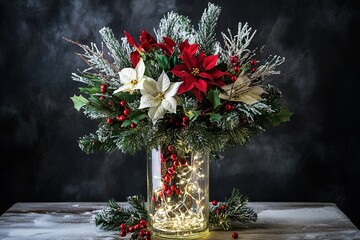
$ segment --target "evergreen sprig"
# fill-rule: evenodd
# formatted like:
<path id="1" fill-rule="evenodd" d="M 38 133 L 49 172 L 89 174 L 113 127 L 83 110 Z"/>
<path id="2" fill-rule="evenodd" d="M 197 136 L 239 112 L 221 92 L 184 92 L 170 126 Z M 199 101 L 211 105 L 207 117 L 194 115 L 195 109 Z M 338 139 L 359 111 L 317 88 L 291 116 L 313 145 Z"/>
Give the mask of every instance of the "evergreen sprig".
<path id="1" fill-rule="evenodd" d="M 248 207 L 248 198 L 240 194 L 239 189 L 233 189 L 231 195 L 223 202 L 219 202 L 217 206 L 209 205 L 210 210 L 209 215 L 209 222 L 212 228 L 221 228 L 228 231 L 231 227 L 231 224 L 236 223 L 241 223 L 243 224 L 257 221 L 257 215 L 252 208 Z M 101 229 L 107 231 L 119 230 L 120 224 L 124 223 L 128 226 L 137 224 L 140 220 L 144 220 L 148 221 L 148 213 L 145 206 L 145 199 L 141 196 L 132 196 L 127 198 L 130 207 L 124 207 L 112 199 L 108 201 L 107 207 L 101 212 L 96 215 L 95 220 L 95 224 Z M 216 211 L 223 205 L 225 206 L 225 210 Z"/>
<path id="2" fill-rule="evenodd" d="M 237 189 L 233 189 L 233 190 L 229 198 L 228 198 L 223 202 L 219 202 L 217 206 L 210 206 L 209 221 L 215 228 L 220 227 L 225 230 L 231 229 L 231 223 L 241 223 L 243 224 L 257 221 L 257 215 L 252 208 L 247 206 L 248 198 L 240 194 L 240 191 Z M 221 207 L 224 206 L 224 209 Z"/>

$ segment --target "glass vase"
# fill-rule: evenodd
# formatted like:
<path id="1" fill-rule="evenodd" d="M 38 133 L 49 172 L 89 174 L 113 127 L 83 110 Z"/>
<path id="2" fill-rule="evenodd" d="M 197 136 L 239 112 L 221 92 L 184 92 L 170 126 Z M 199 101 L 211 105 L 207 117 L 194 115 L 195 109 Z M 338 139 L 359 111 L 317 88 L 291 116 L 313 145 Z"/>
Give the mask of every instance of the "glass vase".
<path id="1" fill-rule="evenodd" d="M 203 237 L 208 233 L 209 203 L 209 153 L 194 152 L 180 147 L 167 146 L 166 148 L 159 147 L 148 152 L 147 194 L 148 198 L 149 226 L 154 236 L 161 238 L 176 239 L 195 239 Z"/>

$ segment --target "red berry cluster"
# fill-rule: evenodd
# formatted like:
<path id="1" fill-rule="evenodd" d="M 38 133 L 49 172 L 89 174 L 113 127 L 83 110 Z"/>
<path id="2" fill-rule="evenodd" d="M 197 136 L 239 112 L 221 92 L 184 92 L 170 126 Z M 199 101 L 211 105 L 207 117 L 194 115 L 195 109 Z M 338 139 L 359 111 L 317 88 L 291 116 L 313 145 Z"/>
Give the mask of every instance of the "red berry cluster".
<path id="1" fill-rule="evenodd" d="M 252 66 L 251 71 L 252 73 L 256 72 L 257 68 L 253 66 L 255 66 L 257 62 L 255 59 L 251 59 L 249 62 L 250 65 Z"/>
<path id="2" fill-rule="evenodd" d="M 140 237 L 136 239 L 146 240 L 150 240 L 152 235 L 150 231 L 149 229 L 148 231 L 148 223 L 144 220 L 140 220 L 139 223 L 136 224 L 131 226 L 128 226 L 125 224 L 124 223 L 120 225 L 120 235 L 121 237 L 125 237 L 127 233 L 133 233 L 133 236 L 135 233 L 135 238 L 138 237 Z"/>
<path id="3" fill-rule="evenodd" d="M 180 117 L 174 116 L 170 116 L 169 118 L 168 116 L 167 123 L 168 127 L 174 127 L 178 128 L 180 127 L 184 127 L 188 126 L 189 122 L 189 118 L 186 116 Z"/>
<path id="4" fill-rule="evenodd" d="M 119 104 L 120 106 L 120 113 L 119 115 L 115 117 L 115 119 L 117 122 L 121 122 L 125 121 L 128 116 L 129 114 L 130 116 L 131 111 L 130 109 L 125 106 L 127 106 L 127 102 L 125 100 L 121 100 Z M 107 119 L 107 124 L 111 125 L 112 124 L 114 123 L 114 119 L 110 118 Z M 133 121 L 130 125 L 131 128 L 135 128 L 136 126 L 136 125 Z"/>
<path id="5" fill-rule="evenodd" d="M 217 206 L 215 209 L 215 213 L 218 214 L 222 214 L 220 213 L 226 210 L 226 206 L 225 204 L 221 204 L 219 205 L 217 200 L 213 200 L 212 203 L 213 206 Z"/>

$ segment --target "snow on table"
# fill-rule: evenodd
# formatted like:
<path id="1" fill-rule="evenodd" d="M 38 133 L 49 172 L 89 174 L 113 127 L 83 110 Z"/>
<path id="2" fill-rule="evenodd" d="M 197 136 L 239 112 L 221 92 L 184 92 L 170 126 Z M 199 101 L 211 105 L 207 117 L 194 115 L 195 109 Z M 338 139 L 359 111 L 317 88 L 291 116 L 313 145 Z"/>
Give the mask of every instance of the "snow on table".
<path id="1" fill-rule="evenodd" d="M 212 231 L 203 239 L 210 240 L 222 240 L 231 239 L 231 233 L 235 230 L 239 235 L 239 239 L 245 240 L 249 239 L 254 240 L 266 239 L 303 240 L 310 239 L 325 240 L 360 239 L 360 232 L 351 222 L 344 213 L 339 210 L 335 204 L 329 203 L 285 203 L 259 202 L 249 204 L 258 214 L 258 221 L 255 223 L 242 225 L 238 224 L 234 225 L 234 229 L 230 231 Z M 106 232 L 98 229 L 94 223 L 94 218 L 97 212 L 101 211 L 105 207 L 105 203 L 90 203 L 82 202 L 74 203 L 69 202 L 65 203 L 16 203 L 0 217 L 0 239 L 103 239 L 121 239 L 118 232 Z"/>

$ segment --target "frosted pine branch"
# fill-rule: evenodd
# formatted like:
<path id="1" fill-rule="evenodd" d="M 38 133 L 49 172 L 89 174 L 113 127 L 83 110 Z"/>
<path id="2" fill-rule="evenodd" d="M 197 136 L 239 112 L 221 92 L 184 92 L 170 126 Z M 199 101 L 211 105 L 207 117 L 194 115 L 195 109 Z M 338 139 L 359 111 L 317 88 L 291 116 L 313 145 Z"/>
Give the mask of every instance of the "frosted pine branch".
<path id="1" fill-rule="evenodd" d="M 188 39 L 190 43 L 194 43 L 193 35 L 194 37 L 194 30 L 192 25 L 190 19 L 184 16 L 177 13 L 171 12 L 170 12 L 160 20 L 159 27 L 158 29 L 154 29 L 157 39 L 158 43 L 163 41 L 163 37 L 167 37 L 172 39 L 179 44 L 180 43 L 184 41 L 186 39 Z"/>
<path id="2" fill-rule="evenodd" d="M 276 67 L 282 64 L 285 60 L 285 59 L 286 58 L 275 55 L 263 65 L 259 66 L 256 71 L 256 72 L 252 74 L 250 78 L 253 79 L 263 79 L 268 76 L 278 74 L 280 74 L 280 71 L 275 69 L 277 68 Z"/>
<path id="3" fill-rule="evenodd" d="M 216 30 L 217 21 L 221 11 L 221 8 L 213 4 L 209 3 L 207 9 L 205 9 L 198 26 L 198 30 L 196 39 L 199 44 L 200 48 L 200 49 L 204 50 L 205 53 L 209 55 L 213 54 L 214 51 L 217 47 L 217 51 L 219 51 L 218 46 L 216 39 L 216 33 L 215 28 Z"/>
<path id="4" fill-rule="evenodd" d="M 129 59 L 129 55 L 127 51 L 123 49 L 119 42 L 115 37 L 112 30 L 108 27 L 104 27 L 98 32 L 101 34 L 103 41 L 106 45 L 110 52 L 109 54 L 114 60 L 118 71 L 122 69 L 122 68 L 131 67 L 131 65 Z"/>
<path id="5" fill-rule="evenodd" d="M 248 58 L 251 52 L 248 48 L 249 45 L 256 32 L 256 30 L 252 32 L 252 29 L 246 22 L 243 26 L 241 22 L 239 22 L 237 35 L 233 36 L 230 29 L 228 29 L 228 37 L 225 33 L 221 33 L 223 37 L 224 41 L 224 48 L 221 54 L 221 60 L 226 62 L 230 65 L 230 60 L 229 60 L 231 56 L 237 56 L 240 60 Z"/>

